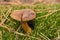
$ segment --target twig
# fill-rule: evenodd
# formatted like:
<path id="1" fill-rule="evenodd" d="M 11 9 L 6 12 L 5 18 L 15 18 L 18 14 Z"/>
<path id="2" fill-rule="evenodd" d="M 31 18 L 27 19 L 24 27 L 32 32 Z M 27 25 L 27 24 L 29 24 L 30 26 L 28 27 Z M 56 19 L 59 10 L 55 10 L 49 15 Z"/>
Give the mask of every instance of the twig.
<path id="1" fill-rule="evenodd" d="M 16 36 L 15 40 L 19 40 L 19 35 L 16 34 Z M 20 29 L 20 25 L 16 31 L 18 32 L 19 28 Z"/>
<path id="2" fill-rule="evenodd" d="M 40 31 L 40 34 L 46 38 L 47 40 L 51 40 L 49 38 L 42 33 Z"/>
<path id="3" fill-rule="evenodd" d="M 2 40 L 2 31 L 0 31 L 0 40 Z"/>
<path id="4" fill-rule="evenodd" d="M 58 29 L 58 38 L 60 38 L 60 31 Z"/>
<path id="5" fill-rule="evenodd" d="M 21 33 L 14 31 L 14 33 L 20 35 L 25 36 L 36 39 L 40 39 L 32 36 L 31 36 Z"/>
<path id="6" fill-rule="evenodd" d="M 12 8 L 11 8 L 7 11 L 6 16 L 3 14 L 5 18 L 6 17 L 4 20 L 3 18 L 0 24 L 0 27 L 2 27 L 8 30 L 9 31 L 11 30 L 3 24 L 5 23 L 3 22 L 7 21 L 5 20 L 9 18 L 6 18 L 10 15 L 7 13 L 10 13 Z M 3 25 L 4 25 L 4 26 L 3 27 Z"/>
<path id="7" fill-rule="evenodd" d="M 41 37 L 46 40 L 48 40 L 46 38 L 41 35 L 38 35 Z"/>
<path id="8" fill-rule="evenodd" d="M 11 22 L 10 18 L 9 20 L 8 17 L 10 15 L 12 8 L 9 7 L 8 11 L 7 11 L 5 16 L 3 13 L 3 15 L 5 18 L 6 19 Z M 12 23 L 17 24 L 15 22 Z"/>
<path id="9" fill-rule="evenodd" d="M 44 18 L 42 17 L 47 17 L 52 14 L 60 10 L 60 9 L 54 11 L 50 13 L 49 13 L 46 15 L 39 17 L 35 18 L 37 19 Z"/>
<path id="10" fill-rule="evenodd" d="M 2 21 L 2 14 L 0 14 L 0 21 Z"/>
<path id="11" fill-rule="evenodd" d="M 59 29 L 58 31 L 58 37 L 54 38 L 54 40 L 60 40 Z"/>
<path id="12" fill-rule="evenodd" d="M 57 22 L 56 20 L 53 25 L 51 27 L 55 26 Z"/>
<path id="13" fill-rule="evenodd" d="M 20 0 L 15 0 L 18 4 L 22 4 L 18 1 Z"/>
<path id="14" fill-rule="evenodd" d="M 21 5 L 19 3 L 9 2 L 0 2 L 0 5 Z"/>
<path id="15" fill-rule="evenodd" d="M 7 20 L 10 21 L 12 20 L 8 19 L 9 14 L 10 15 L 12 8 L 9 7 L 8 11 L 6 12 L 6 16 L 3 12 L 3 15 L 5 19 L 2 19 L 2 24 L 3 22 L 3 21 Z M 17 24 L 15 22 L 12 23 Z"/>
<path id="16" fill-rule="evenodd" d="M 6 29 L 10 32 L 12 32 L 18 35 L 30 37 L 31 38 L 38 39 L 40 39 L 32 36 L 31 36 L 21 33 L 18 32 L 11 28 L 9 28 L 5 25 L 0 25 L 1 27 Z M 11 31 L 11 29 L 12 29 L 12 30 Z"/>
<path id="17" fill-rule="evenodd" d="M 0 27 L 5 28 L 9 33 L 10 31 L 10 29 L 4 25 L 0 24 Z"/>
<path id="18" fill-rule="evenodd" d="M 0 24 L 2 24 L 7 20 L 5 19 L 9 19 L 6 17 L 8 17 L 12 9 L 11 7 L 7 12 L 5 17 L 4 13 L 3 15 L 5 18 L 4 20 L 3 18 Z M 8 15 L 8 13 L 9 13 L 9 14 Z"/>

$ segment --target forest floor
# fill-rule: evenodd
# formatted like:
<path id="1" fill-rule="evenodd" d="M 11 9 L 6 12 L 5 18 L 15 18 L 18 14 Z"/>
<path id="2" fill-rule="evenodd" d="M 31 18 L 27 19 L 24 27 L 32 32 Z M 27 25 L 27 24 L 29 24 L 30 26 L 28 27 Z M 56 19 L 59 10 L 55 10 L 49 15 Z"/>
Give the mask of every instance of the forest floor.
<path id="1" fill-rule="evenodd" d="M 39 3 L 35 3 L 34 5 L 30 6 L 25 6 L 19 5 L 21 6 L 11 5 L 0 5 L 0 40 L 17 40 L 15 39 L 20 40 L 53 40 L 57 37 L 59 37 L 60 33 L 60 4 L 48 5 L 43 4 Z M 22 9 L 30 9 L 34 10 L 37 16 L 36 17 L 34 20 L 28 21 L 28 24 L 31 26 L 32 30 L 32 31 L 30 35 L 26 34 L 24 34 L 24 32 L 20 26 L 20 28 L 17 32 L 18 27 L 19 29 L 20 23 L 20 22 L 11 18 L 10 16 L 11 12 L 17 10 L 21 10 Z"/>

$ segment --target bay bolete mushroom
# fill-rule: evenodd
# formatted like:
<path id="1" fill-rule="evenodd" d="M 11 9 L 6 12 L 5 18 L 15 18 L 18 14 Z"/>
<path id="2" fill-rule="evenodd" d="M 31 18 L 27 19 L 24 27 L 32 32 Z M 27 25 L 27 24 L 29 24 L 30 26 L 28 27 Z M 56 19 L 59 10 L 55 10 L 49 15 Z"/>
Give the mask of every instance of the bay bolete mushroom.
<path id="1" fill-rule="evenodd" d="M 22 10 L 17 10 L 13 12 L 12 12 L 10 16 L 14 19 L 20 21 L 21 21 L 21 17 L 22 19 L 22 26 L 23 30 L 27 33 L 31 33 L 31 29 L 32 30 L 27 23 L 27 21 L 32 20 L 36 17 L 36 14 L 33 10 L 29 9 L 24 9 Z"/>

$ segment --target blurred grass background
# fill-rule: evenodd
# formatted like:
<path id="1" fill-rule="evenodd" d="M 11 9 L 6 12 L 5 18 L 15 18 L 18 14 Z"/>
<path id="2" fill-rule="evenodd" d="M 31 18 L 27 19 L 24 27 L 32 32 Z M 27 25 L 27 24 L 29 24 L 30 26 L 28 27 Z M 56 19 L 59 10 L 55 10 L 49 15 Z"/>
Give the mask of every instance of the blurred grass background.
<path id="1" fill-rule="evenodd" d="M 60 7 L 60 4 L 49 5 L 38 3 L 33 4 L 35 5 L 29 6 L 25 6 L 19 5 L 21 6 L 11 5 L 0 5 L 0 16 L 3 16 L 2 20 L 3 19 L 5 19 L 6 13 L 11 7 L 13 9 L 11 11 L 25 9 L 31 9 L 35 11 L 36 13 L 36 18 L 35 19 L 28 22 L 28 23 L 31 27 L 33 29 L 31 35 L 32 36 L 36 37 L 37 38 L 41 38 L 39 39 L 38 40 L 42 39 L 40 40 L 48 40 L 41 34 L 43 34 L 51 40 L 52 40 L 56 37 L 58 36 L 58 30 L 60 30 L 60 9 L 59 11 Z M 13 19 L 9 16 L 8 15 L 8 19 L 3 23 L 7 25 L 5 26 L 8 26 L 10 28 L 14 28 L 16 31 L 17 29 L 20 25 L 20 22 Z M 14 33 L 11 33 L 7 31 L 3 28 L 1 26 L 0 30 L 2 33 L 2 40 L 15 40 L 16 37 Z M 19 40 L 36 40 L 38 39 L 31 38 L 29 37 L 19 36 Z M 21 33 L 23 33 L 23 31 L 21 27 L 19 31 Z M 53 11 L 58 10 L 55 12 Z M 1 18 L 0 21 L 1 23 Z M 9 15 L 9 12 L 8 13 Z M 10 13 L 11 13 L 11 12 L 10 11 Z M 50 13 L 51 13 L 51 14 L 50 15 Z M 5 16 L 4 17 L 4 15 L 5 15 Z M 45 15 L 46 15 L 46 16 L 45 17 Z M 48 16 L 47 17 L 47 15 L 48 15 Z M 43 36 L 43 37 L 42 38 L 42 36 Z"/>

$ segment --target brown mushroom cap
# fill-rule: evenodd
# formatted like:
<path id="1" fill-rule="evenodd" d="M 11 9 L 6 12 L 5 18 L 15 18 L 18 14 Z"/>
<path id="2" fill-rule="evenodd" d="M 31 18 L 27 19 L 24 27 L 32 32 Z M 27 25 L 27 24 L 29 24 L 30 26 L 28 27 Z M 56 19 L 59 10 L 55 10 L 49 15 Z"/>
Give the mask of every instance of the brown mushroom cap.
<path id="1" fill-rule="evenodd" d="M 36 14 L 33 10 L 29 9 L 24 9 L 22 10 L 17 10 L 13 12 L 12 12 L 10 16 L 14 19 L 20 21 L 21 21 L 21 17 L 22 17 L 22 21 L 28 21 L 34 19 L 36 16 Z"/>

